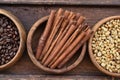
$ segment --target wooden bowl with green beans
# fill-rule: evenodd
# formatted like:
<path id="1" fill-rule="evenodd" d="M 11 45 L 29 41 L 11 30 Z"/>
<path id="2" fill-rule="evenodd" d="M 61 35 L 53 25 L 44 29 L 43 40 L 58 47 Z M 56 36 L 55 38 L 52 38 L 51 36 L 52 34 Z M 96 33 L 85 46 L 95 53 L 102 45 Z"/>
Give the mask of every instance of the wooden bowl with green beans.
<path id="1" fill-rule="evenodd" d="M 120 77 L 120 43 L 119 45 L 120 41 L 120 16 L 112 16 L 101 20 L 97 23 L 95 25 L 92 30 L 95 32 L 92 36 L 89 41 L 89 54 L 92 61 L 97 68 L 104 73 L 108 75 L 114 76 L 116 77 Z"/>
<path id="2" fill-rule="evenodd" d="M 93 32 L 89 27 L 87 24 L 83 24 L 85 17 L 81 16 L 79 13 L 75 13 L 71 11 L 65 10 L 64 10 L 60 8 L 58 11 L 52 10 L 49 16 L 46 16 L 40 19 L 33 25 L 28 34 L 27 41 L 27 48 L 29 56 L 32 61 L 36 66 L 45 71 L 58 74 L 69 71 L 76 67 L 82 60 L 84 57 L 86 50 L 86 42 L 89 38 Z"/>
<path id="3" fill-rule="evenodd" d="M 26 39 L 26 35 L 25 30 L 22 24 L 18 19 L 18 18 L 13 15 L 12 13 L 6 10 L 2 9 L 0 9 L 0 70 L 2 70 L 6 69 L 10 67 L 17 62 L 20 58 L 24 50 L 25 46 Z"/>

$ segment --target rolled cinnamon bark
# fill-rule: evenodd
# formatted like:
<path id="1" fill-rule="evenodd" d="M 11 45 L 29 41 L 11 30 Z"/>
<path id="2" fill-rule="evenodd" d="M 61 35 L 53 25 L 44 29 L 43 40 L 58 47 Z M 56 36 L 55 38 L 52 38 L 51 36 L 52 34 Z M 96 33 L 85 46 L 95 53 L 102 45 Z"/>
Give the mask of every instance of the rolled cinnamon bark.
<path id="1" fill-rule="evenodd" d="M 74 31 L 76 28 L 76 26 L 72 25 L 67 32 L 63 39 L 60 41 L 59 46 L 56 46 L 56 49 L 52 51 L 55 51 L 53 52 L 52 52 L 45 62 L 44 64 L 46 67 L 57 54 L 65 43 L 66 41 Z"/>
<path id="2" fill-rule="evenodd" d="M 81 30 L 82 27 L 80 25 L 70 37 L 65 44 L 60 51 L 59 53 L 58 51 L 58 53 L 50 63 L 48 66 L 50 67 L 59 57 L 63 52 L 73 41 L 81 31 L 82 29 Z"/>
<path id="3" fill-rule="evenodd" d="M 47 54 L 50 54 L 54 47 L 55 47 L 56 43 L 57 42 L 59 38 L 62 33 L 62 31 L 60 31 L 60 32 L 55 40 L 54 40 L 49 49 L 47 52 Z M 45 58 L 43 58 L 42 63 L 44 63 L 44 62 L 47 57 Z M 66 24 L 65 23 L 65 25 L 66 25 Z"/>
<path id="4" fill-rule="evenodd" d="M 73 14 L 71 17 L 71 19 L 75 20 L 76 14 Z"/>
<path id="5" fill-rule="evenodd" d="M 41 60 L 46 53 L 50 46 L 53 40 L 54 36 L 56 33 L 55 34 L 56 27 L 58 24 L 60 20 L 60 17 L 63 13 L 63 9 L 61 7 L 57 12 L 54 20 L 52 21 L 53 25 L 53 30 L 52 28 L 51 33 L 47 40 L 47 41 L 41 55 L 39 59 Z"/>
<path id="6" fill-rule="evenodd" d="M 60 36 L 59 34 L 59 37 L 56 41 L 56 43 L 54 47 L 53 45 L 54 48 L 51 53 L 52 53 L 56 50 L 56 46 L 58 46 L 60 42 L 68 30 L 70 26 L 76 23 L 76 21 L 71 20 L 69 24 L 67 26 L 63 32 L 62 31 Z M 47 58 L 47 57 L 43 59 L 42 62 L 42 63 L 46 63 L 45 62 Z M 65 25 L 66 25 L 66 24 L 65 23 Z M 49 54 L 50 54 L 50 53 L 49 52 Z"/>
<path id="7" fill-rule="evenodd" d="M 47 38 L 48 38 L 50 30 L 51 30 L 52 24 L 54 20 L 55 12 L 56 11 L 52 10 L 49 17 L 47 24 L 43 33 L 39 40 L 39 41 L 36 54 L 36 59 L 40 59 L 39 58 L 42 52 L 44 46 Z"/>
<path id="8" fill-rule="evenodd" d="M 88 31 L 87 29 L 86 36 L 82 39 L 84 40 L 80 41 L 80 43 L 71 51 L 67 57 L 64 57 L 66 58 L 62 60 L 64 61 L 61 61 L 60 65 L 59 63 L 57 67 L 59 68 L 64 67 L 62 66 L 66 64 L 64 63 L 67 63 L 78 50 L 85 42 L 89 39 L 93 32 L 89 29 Z"/>
<path id="9" fill-rule="evenodd" d="M 64 13 L 65 18 L 63 19 L 67 19 L 70 13 L 67 9 Z"/>
<path id="10" fill-rule="evenodd" d="M 80 13 L 77 13 L 75 18 L 76 22 L 79 18 L 80 16 Z"/>
<path id="11" fill-rule="evenodd" d="M 59 34 L 58 34 L 56 39 L 54 40 L 49 49 L 46 53 L 47 55 L 43 58 L 42 63 L 44 63 L 44 62 L 52 50 L 54 48 L 57 41 L 61 35 L 64 29 L 67 25 L 68 24 L 68 20 L 66 20 L 68 17 L 70 13 L 70 12 L 66 10 L 64 14 L 65 18 L 64 16 L 64 20 L 61 26 L 61 28 Z"/>
<path id="12" fill-rule="evenodd" d="M 75 26 L 76 22 L 77 21 L 71 20 L 70 21 L 68 25 L 64 30 L 61 35 L 57 41 L 56 45 L 58 45 L 65 35 L 71 25 L 74 24 Z"/>
<path id="13" fill-rule="evenodd" d="M 70 12 L 70 15 L 68 16 L 68 20 L 70 20 L 74 14 L 73 12 Z"/>
<path id="14" fill-rule="evenodd" d="M 74 41 L 62 54 L 57 60 L 50 68 L 56 68 L 58 64 L 60 64 L 61 63 L 64 58 L 65 60 L 65 57 L 73 50 L 71 49 L 75 49 L 74 48 L 82 39 L 85 35 L 85 31 L 82 31 L 81 35 L 80 33 L 79 35 Z"/>
<path id="15" fill-rule="evenodd" d="M 85 17 L 84 16 L 80 16 L 77 22 L 76 26 L 78 26 L 85 21 Z"/>
<path id="16" fill-rule="evenodd" d="M 80 14 L 78 14 L 77 16 L 76 14 L 76 19 L 78 19 L 76 26 L 79 26 L 78 29 L 78 31 L 77 29 L 75 33 L 74 31 L 74 33 L 66 43 L 62 48 L 60 51 L 50 63 L 48 66 L 51 66 L 57 59 L 62 53 L 64 50 L 65 49 L 68 47 L 77 35 L 79 31 L 82 31 L 83 25 L 82 27 L 80 26 L 79 25 L 83 23 L 85 19 L 85 17 L 81 16 L 79 17 Z M 85 26 L 86 26 L 86 25 L 85 24 Z"/>
<path id="17" fill-rule="evenodd" d="M 64 17 L 62 16 L 61 15 L 59 23 L 58 24 L 57 26 L 56 24 L 56 30 L 54 30 L 54 34 L 53 35 L 54 37 L 52 39 L 56 36 L 55 35 L 57 32 L 59 28 L 60 27 Z M 47 53 L 47 51 L 44 55 L 43 59 L 41 63 L 45 63 L 44 62 L 49 55 L 51 53 Z M 51 43 L 49 42 L 49 44 L 53 44 Z"/>
<path id="18" fill-rule="evenodd" d="M 65 25 L 62 29 L 62 31 L 61 31 L 61 35 L 60 34 L 56 44 L 58 44 L 64 36 L 68 30 L 71 24 L 76 24 L 76 21 L 75 20 L 73 20 L 75 18 L 75 14 L 73 12 L 69 12 L 69 15 L 67 16 L 68 18 L 65 21 L 66 23 L 65 24 L 68 24 L 68 26 L 66 27 Z M 68 23 L 69 23 L 69 24 Z M 64 25 L 64 24 L 63 24 Z"/>
<path id="19" fill-rule="evenodd" d="M 53 28 L 54 27 L 59 16 L 62 16 L 64 11 L 62 8 L 59 8 L 55 16 L 55 18 L 53 22 L 54 22 L 53 24 Z"/>

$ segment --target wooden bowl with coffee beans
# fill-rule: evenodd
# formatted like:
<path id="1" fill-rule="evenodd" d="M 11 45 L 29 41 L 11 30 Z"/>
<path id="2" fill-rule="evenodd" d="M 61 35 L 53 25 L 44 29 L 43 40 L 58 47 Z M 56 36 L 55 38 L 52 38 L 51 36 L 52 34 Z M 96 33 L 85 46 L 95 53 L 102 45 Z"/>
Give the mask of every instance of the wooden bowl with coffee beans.
<path id="1" fill-rule="evenodd" d="M 114 76 L 116 77 L 120 77 L 120 43 L 119 45 L 120 41 L 120 16 L 112 16 L 101 20 L 97 23 L 95 25 L 92 30 L 95 32 L 92 36 L 89 41 L 89 54 L 92 61 L 97 68 L 104 73 L 108 75 Z"/>
<path id="2" fill-rule="evenodd" d="M 61 9 L 57 10 L 58 11 L 52 10 L 49 16 L 46 16 L 38 20 L 31 28 L 28 34 L 27 41 L 27 48 L 29 56 L 33 63 L 39 68 L 47 72 L 55 73 L 58 74 L 72 70 L 74 68 L 81 62 L 84 57 L 86 50 L 86 42 L 89 38 L 93 32 L 87 24 L 83 24 L 85 17 L 81 16 L 79 13 L 75 13 L 71 11 L 65 10 Z"/>
<path id="3" fill-rule="evenodd" d="M 24 50 L 25 46 L 26 34 L 22 24 L 21 23 L 12 13 L 3 9 L 0 9 L 0 70 L 3 70 L 10 67 L 15 63 L 16 63 L 21 56 Z"/>

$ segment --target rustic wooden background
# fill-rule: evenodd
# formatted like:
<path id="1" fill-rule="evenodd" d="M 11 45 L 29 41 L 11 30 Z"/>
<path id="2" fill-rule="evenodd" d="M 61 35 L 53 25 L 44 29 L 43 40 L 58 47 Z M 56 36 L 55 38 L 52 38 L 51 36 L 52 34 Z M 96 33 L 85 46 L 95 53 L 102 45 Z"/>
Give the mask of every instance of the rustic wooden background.
<path id="1" fill-rule="evenodd" d="M 49 14 L 52 9 L 56 9 L 55 10 L 61 7 L 61 8 L 78 12 L 87 17 L 87 18 L 86 22 L 92 27 L 96 22 L 106 17 L 116 15 L 120 15 L 120 0 L 90 0 L 67 0 L 0 0 L 0 8 L 6 9 L 6 10 L 10 11 L 20 19 L 23 24 L 25 28 L 27 33 L 28 33 L 29 30 L 34 23 L 36 21 L 40 18 Z M 87 51 L 84 59 L 80 65 L 71 71 L 68 72 L 61 75 L 56 75 L 47 73 L 41 70 L 34 65 L 31 61 L 28 55 L 26 49 L 21 58 L 15 65 L 8 69 L 3 71 L 0 71 L 0 80 L 51 80 L 55 79 L 58 80 L 62 79 L 63 80 L 120 80 L 117 78 L 113 78 L 115 77 L 108 76 L 101 72 L 94 66 L 90 60 L 88 53 Z"/>
<path id="2" fill-rule="evenodd" d="M 33 4 L 31 5 L 35 4 L 36 6 L 36 4 L 43 5 L 54 5 L 52 4 L 57 5 L 98 5 L 96 6 L 101 5 L 110 5 L 108 6 L 113 5 L 111 6 L 115 5 L 113 6 L 119 6 L 120 4 L 120 0 L 0 0 L 1 2 L 0 3 L 5 4 Z"/>

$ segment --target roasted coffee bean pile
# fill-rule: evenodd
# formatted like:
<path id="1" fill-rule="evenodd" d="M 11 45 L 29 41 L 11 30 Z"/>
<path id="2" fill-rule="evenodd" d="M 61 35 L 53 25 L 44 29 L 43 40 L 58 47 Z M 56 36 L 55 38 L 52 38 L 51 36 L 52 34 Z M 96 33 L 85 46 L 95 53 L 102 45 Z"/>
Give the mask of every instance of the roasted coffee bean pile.
<path id="1" fill-rule="evenodd" d="M 0 15 L 0 65 L 2 65 L 8 63 L 16 54 L 18 50 L 20 42 L 20 39 L 19 34 L 17 28 L 13 22 L 7 17 L 3 15 Z"/>

